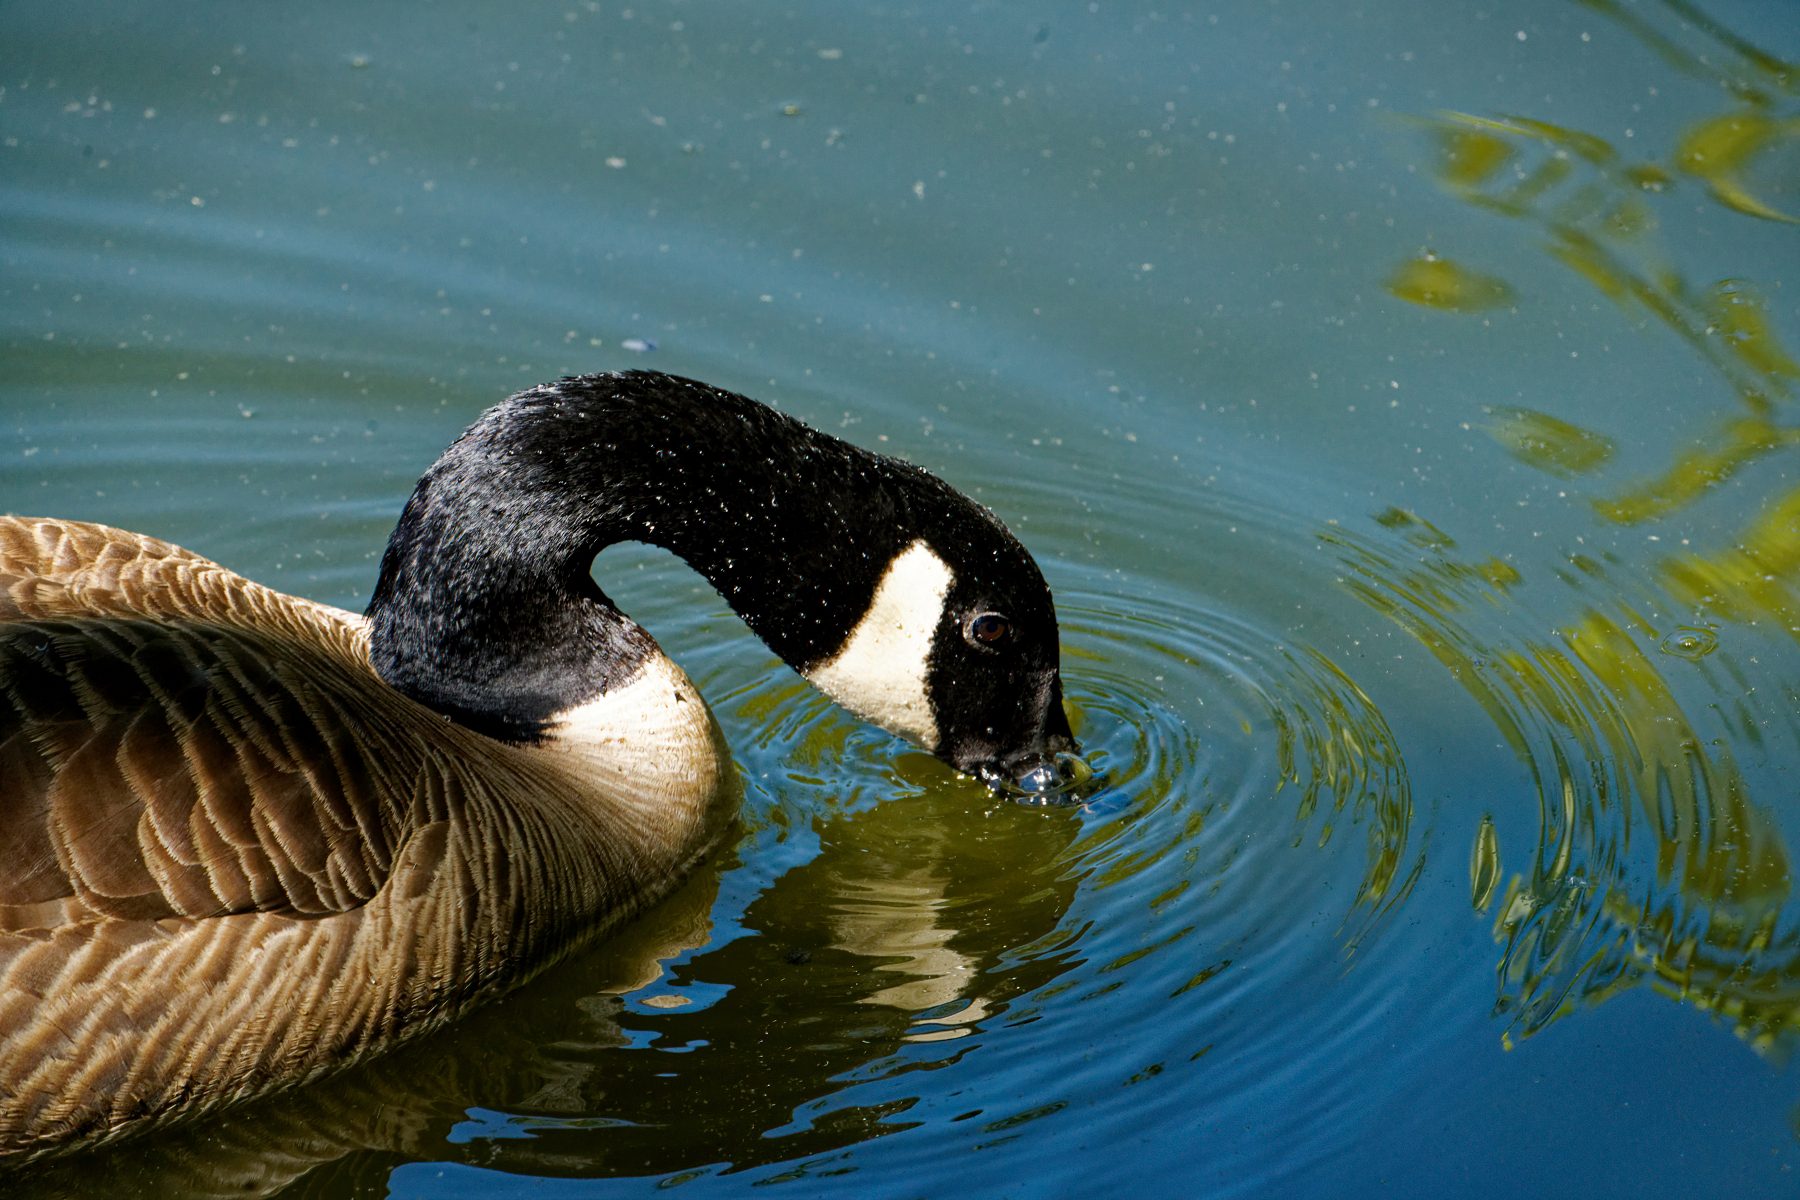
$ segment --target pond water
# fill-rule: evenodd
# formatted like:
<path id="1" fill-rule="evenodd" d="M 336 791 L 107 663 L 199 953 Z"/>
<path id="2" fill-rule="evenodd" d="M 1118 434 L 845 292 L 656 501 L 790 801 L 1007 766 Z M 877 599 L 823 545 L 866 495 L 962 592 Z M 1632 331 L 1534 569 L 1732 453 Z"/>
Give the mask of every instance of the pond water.
<path id="1" fill-rule="evenodd" d="M 1787 0 L 1525 0 L 1505 5 L 1262 0 L 1215 4 L 441 3 L 65 3 L 0 9 L 1 510 L 102 521 L 175 541 L 273 587 L 360 610 L 393 520 L 418 473 L 486 405 L 559 374 L 649 366 L 747 393 L 854 442 L 924 464 L 994 508 L 1035 553 L 1059 598 L 1072 720 L 1106 787 L 1079 808 L 1007 803 L 833 707 L 786 670 L 679 561 L 635 545 L 607 551 L 595 576 L 700 682 L 732 742 L 748 791 L 734 847 L 645 919 L 431 1041 L 264 1105 L 3 1181 L 26 1194 L 381 1196 L 830 1196 L 1794 1194 L 1799 1156 L 1800 917 L 1787 834 L 1800 831 L 1800 224 L 1800 24 Z"/>

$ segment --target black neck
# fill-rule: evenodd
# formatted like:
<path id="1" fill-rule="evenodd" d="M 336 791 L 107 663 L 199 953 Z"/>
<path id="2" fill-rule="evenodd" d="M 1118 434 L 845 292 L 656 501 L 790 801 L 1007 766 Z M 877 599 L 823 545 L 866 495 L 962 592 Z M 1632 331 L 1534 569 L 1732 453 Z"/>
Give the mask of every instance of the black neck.
<path id="1" fill-rule="evenodd" d="M 748 399 L 684 379 L 644 371 L 569 379 L 523 393 L 485 413 L 420 481 L 390 542 L 370 608 L 373 665 L 387 681 L 430 707 L 510 741 L 536 739 L 551 715 L 630 677 L 653 647 L 646 635 L 614 608 L 588 576 L 594 556 L 613 542 L 638 540 L 671 549 L 707 578 L 765 642 L 788 663 L 801 671 L 832 655 L 863 613 L 888 562 L 916 537 L 938 544 L 1011 538 L 991 515 L 925 472 L 832 439 Z"/>

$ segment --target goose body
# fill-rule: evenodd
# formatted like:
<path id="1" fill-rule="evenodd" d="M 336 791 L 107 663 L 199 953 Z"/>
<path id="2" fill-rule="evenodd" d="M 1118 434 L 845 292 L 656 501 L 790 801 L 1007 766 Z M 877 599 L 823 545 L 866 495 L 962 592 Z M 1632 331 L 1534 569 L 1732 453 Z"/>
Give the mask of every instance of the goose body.
<path id="1" fill-rule="evenodd" d="M 651 541 L 686 557 L 784 660 L 852 710 L 919 743 L 963 771 L 1039 786 L 1073 744 L 1061 709 L 1054 608 L 1036 565 L 993 516 L 922 470 L 848 446 L 745 398 L 672 376 L 634 372 L 564 380 L 522 393 L 483 415 L 420 481 L 392 537 L 365 617 L 274 592 L 168 543 L 93 524 L 0 517 L 0 1161 L 92 1142 L 299 1083 L 447 1022 L 665 895 L 721 838 L 739 791 L 722 734 L 690 681 L 588 576 L 595 553 L 617 540 Z"/>

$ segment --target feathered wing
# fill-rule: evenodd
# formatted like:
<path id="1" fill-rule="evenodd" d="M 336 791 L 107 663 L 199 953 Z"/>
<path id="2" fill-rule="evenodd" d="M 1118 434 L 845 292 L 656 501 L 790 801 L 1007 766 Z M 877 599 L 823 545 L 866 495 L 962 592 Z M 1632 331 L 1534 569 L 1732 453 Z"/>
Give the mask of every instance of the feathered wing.
<path id="1" fill-rule="evenodd" d="M 432 728 L 432 715 L 383 690 L 368 668 L 358 618 L 274 593 L 165 543 L 98 527 L 0 518 L 0 1134 L 0 1153 L 106 1134 L 137 1118 L 229 1101 L 316 1073 L 412 1029 L 432 1027 L 464 1008 L 501 974 L 473 958 L 505 958 L 508 933 L 524 908 L 508 853 L 530 848 L 530 830 L 496 828 L 479 770 L 485 747 L 472 735 Z M 453 751 L 461 738 L 476 760 L 473 768 Z"/>
<path id="2" fill-rule="evenodd" d="M 332 684 L 343 668 L 309 647 L 214 626 L 128 620 L 73 619 L 0 622 L 0 778 L 7 779 L 5 805 L 0 807 L 0 929 L 54 928 L 68 920 L 194 918 L 258 911 L 313 915 L 350 911 L 372 898 L 389 874 L 400 814 L 386 811 L 374 799 L 392 788 L 393 757 L 371 760 L 368 747 L 338 734 L 364 722 Z"/>
<path id="3" fill-rule="evenodd" d="M 271 592 L 167 544 L 97 526 L 0 520 L 0 775 L 6 790 L 0 809 L 0 930 L 54 929 L 71 921 L 210 917 L 256 911 L 314 916 L 351 911 L 374 897 L 391 870 L 396 840 L 417 817 L 383 801 L 411 793 L 420 753 L 402 737 L 391 737 L 371 690 L 356 617 Z"/>

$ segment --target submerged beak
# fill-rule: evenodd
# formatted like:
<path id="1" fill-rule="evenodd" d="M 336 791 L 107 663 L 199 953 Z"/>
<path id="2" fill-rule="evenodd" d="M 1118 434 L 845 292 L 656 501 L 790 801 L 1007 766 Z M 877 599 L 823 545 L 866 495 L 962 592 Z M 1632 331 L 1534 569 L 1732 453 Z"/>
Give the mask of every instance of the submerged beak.
<path id="1" fill-rule="evenodd" d="M 1021 752 L 981 765 L 976 773 L 992 788 L 1026 804 L 1050 804 L 1075 802 L 1083 788 L 1094 776 L 1094 772 L 1079 755 L 1079 748 L 1070 730 L 1058 696 L 1046 714 L 1045 728 Z"/>
<path id="2" fill-rule="evenodd" d="M 1029 796 L 1044 796 L 1066 792 L 1077 786 L 1093 773 L 1076 753 L 1064 751 L 1050 756 L 1034 756 L 1021 760 L 1010 767 L 1007 780 L 1008 788 Z"/>

